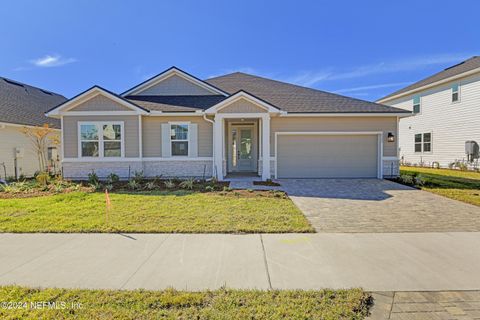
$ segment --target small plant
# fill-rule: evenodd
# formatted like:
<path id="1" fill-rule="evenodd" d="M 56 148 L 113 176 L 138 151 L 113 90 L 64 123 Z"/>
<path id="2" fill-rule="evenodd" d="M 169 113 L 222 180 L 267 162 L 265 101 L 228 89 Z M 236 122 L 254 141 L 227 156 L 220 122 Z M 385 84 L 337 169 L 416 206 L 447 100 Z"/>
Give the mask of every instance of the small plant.
<path id="1" fill-rule="evenodd" d="M 164 182 L 164 184 L 167 189 L 171 189 L 175 188 L 175 184 L 172 180 L 168 180 Z"/>
<path id="2" fill-rule="evenodd" d="M 88 183 L 91 185 L 96 186 L 100 184 L 100 181 L 98 176 L 92 169 L 92 172 L 88 174 Z"/>
<path id="3" fill-rule="evenodd" d="M 135 180 L 133 179 L 129 181 L 127 185 L 130 190 L 137 190 L 140 186 L 140 184 Z"/>
<path id="4" fill-rule="evenodd" d="M 228 192 L 232 191 L 232 188 L 225 186 L 224 185 L 223 190 L 224 192 Z"/>
<path id="5" fill-rule="evenodd" d="M 400 178 L 400 180 L 403 184 L 412 185 L 414 184 L 414 177 L 410 175 L 401 175 Z"/>
<path id="6" fill-rule="evenodd" d="M 153 190 L 157 187 L 156 186 L 155 182 L 151 181 L 149 183 L 148 181 L 145 185 L 145 189 L 149 190 Z"/>
<path id="7" fill-rule="evenodd" d="M 106 190 L 111 191 L 115 188 L 114 187 L 113 184 L 106 184 L 105 187 Z"/>
<path id="8" fill-rule="evenodd" d="M 134 174 L 134 178 L 133 176 L 132 180 L 135 181 L 139 184 L 143 183 L 145 179 L 145 177 L 143 171 L 135 171 Z"/>
<path id="9" fill-rule="evenodd" d="M 252 189 L 248 189 L 246 190 L 250 193 L 253 193 L 254 190 Z"/>
<path id="10" fill-rule="evenodd" d="M 36 180 L 38 184 L 42 187 L 46 187 L 48 183 L 50 177 L 49 176 L 47 172 L 41 172 L 36 176 Z"/>
<path id="11" fill-rule="evenodd" d="M 425 179 L 420 175 L 416 175 L 418 176 L 413 177 L 413 181 L 415 185 L 419 186 L 423 186 L 425 183 Z"/>
<path id="12" fill-rule="evenodd" d="M 109 184 L 113 184 L 118 183 L 120 179 L 118 175 L 112 172 L 113 173 L 110 173 L 107 177 L 107 183 Z"/>
<path id="13" fill-rule="evenodd" d="M 212 186 L 209 185 L 205 187 L 205 191 L 208 192 L 212 192 L 216 189 Z"/>
<path id="14" fill-rule="evenodd" d="M 182 181 L 179 186 L 184 189 L 192 190 L 194 186 L 194 179 L 188 179 L 183 181 Z"/>

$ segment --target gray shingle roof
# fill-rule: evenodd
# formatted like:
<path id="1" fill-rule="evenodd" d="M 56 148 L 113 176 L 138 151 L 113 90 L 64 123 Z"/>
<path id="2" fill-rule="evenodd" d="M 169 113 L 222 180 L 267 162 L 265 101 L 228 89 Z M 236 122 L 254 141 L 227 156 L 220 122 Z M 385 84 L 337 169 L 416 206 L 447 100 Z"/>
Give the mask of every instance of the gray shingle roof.
<path id="1" fill-rule="evenodd" d="M 34 126 L 42 126 L 45 124 L 55 128 L 60 128 L 60 122 L 58 119 L 48 118 L 43 113 L 66 100 L 64 96 L 42 89 L 5 78 L 0 77 L 0 122 Z"/>
<path id="2" fill-rule="evenodd" d="M 188 96 L 184 95 L 180 96 L 151 96 L 133 95 L 124 97 L 131 102 L 146 109 L 153 111 L 174 112 L 190 112 L 200 110 L 205 110 L 214 105 L 227 98 L 227 97 L 219 95 L 205 95 L 197 96 L 199 95 Z"/>
<path id="3" fill-rule="evenodd" d="M 268 102 L 281 110 L 293 113 L 409 113 L 408 111 L 379 104 L 309 88 L 269 79 L 238 72 L 205 80 L 209 83 L 231 94 L 241 90 L 245 91 Z"/>
<path id="4" fill-rule="evenodd" d="M 406 87 L 396 91 L 378 100 L 380 101 L 418 88 L 443 80 L 447 79 L 451 77 L 456 76 L 474 69 L 480 68 L 480 56 L 473 56 L 473 57 L 453 66 L 447 68 L 431 76 L 410 85 Z"/>

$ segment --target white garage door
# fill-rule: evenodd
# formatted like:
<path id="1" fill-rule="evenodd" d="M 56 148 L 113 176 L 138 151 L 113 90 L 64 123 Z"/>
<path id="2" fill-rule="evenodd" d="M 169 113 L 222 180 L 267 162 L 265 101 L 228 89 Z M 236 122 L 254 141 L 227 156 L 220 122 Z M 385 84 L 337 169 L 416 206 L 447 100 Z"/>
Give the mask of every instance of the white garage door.
<path id="1" fill-rule="evenodd" d="M 378 135 L 277 135 L 277 178 L 376 178 L 378 166 Z"/>

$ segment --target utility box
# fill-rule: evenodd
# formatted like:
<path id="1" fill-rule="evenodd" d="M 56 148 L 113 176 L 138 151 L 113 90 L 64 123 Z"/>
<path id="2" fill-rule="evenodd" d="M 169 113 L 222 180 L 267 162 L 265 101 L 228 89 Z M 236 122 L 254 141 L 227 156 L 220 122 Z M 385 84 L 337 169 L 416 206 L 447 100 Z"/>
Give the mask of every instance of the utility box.
<path id="1" fill-rule="evenodd" d="M 24 156 L 24 152 L 25 154 L 24 148 L 18 147 L 16 148 L 15 149 L 15 157 L 16 159 L 23 158 Z"/>
<path id="2" fill-rule="evenodd" d="M 467 156 L 468 161 L 473 162 L 474 160 L 479 158 L 479 146 L 477 142 L 473 141 L 466 141 L 465 144 L 465 152 Z"/>

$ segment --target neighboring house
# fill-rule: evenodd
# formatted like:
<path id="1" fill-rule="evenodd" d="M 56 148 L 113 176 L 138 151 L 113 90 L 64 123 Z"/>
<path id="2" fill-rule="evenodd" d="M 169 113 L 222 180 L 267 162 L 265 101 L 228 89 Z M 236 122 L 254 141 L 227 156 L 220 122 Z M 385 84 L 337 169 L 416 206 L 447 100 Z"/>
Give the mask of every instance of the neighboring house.
<path id="1" fill-rule="evenodd" d="M 438 162 L 440 166 L 445 167 L 454 162 L 467 160 L 465 149 L 465 141 L 472 141 L 480 142 L 480 56 L 471 58 L 380 99 L 377 102 L 412 111 L 414 116 L 400 120 L 399 143 L 400 148 L 399 153 L 402 160 L 406 163 L 431 166 Z"/>
<path id="2" fill-rule="evenodd" d="M 408 111 L 242 73 L 233 73 L 203 81 L 174 67 L 118 95 L 97 86 L 91 88 L 47 112 L 47 116 L 62 120 L 63 160 L 64 177 L 83 179 L 93 170 L 102 178 L 113 172 L 125 179 L 136 171 L 142 171 L 146 176 L 181 177 L 216 177 L 221 180 L 237 174 L 259 175 L 262 179 L 277 178 L 379 178 L 398 174 L 397 142 L 396 142 L 398 118 L 410 115 Z"/>
<path id="3" fill-rule="evenodd" d="M 0 178 L 5 178 L 5 172 L 7 177 L 31 176 L 36 172 L 46 168 L 40 168 L 37 154 L 31 140 L 21 131 L 27 128 L 41 127 L 47 124 L 59 134 L 60 132 L 60 120 L 49 118 L 44 115 L 45 111 L 65 101 L 67 99 L 61 95 L 42 89 L 31 86 L 8 79 L 0 77 Z M 50 145 L 46 151 L 49 156 L 52 164 L 59 164 L 56 158 L 57 150 L 57 146 Z"/>

